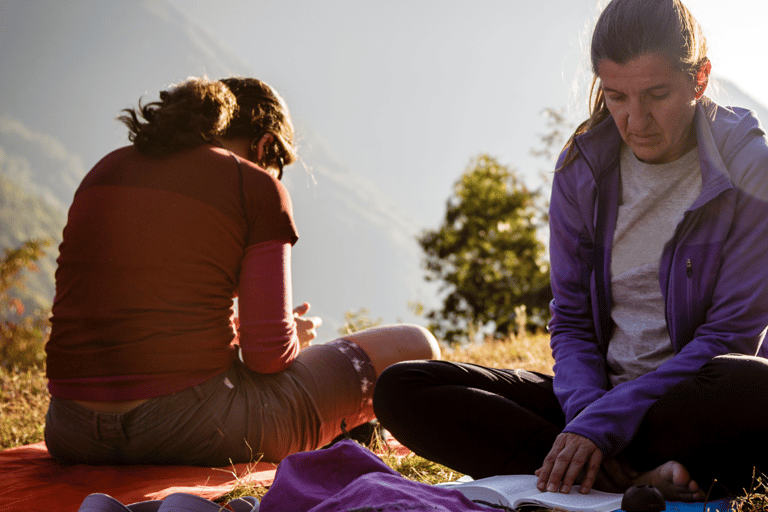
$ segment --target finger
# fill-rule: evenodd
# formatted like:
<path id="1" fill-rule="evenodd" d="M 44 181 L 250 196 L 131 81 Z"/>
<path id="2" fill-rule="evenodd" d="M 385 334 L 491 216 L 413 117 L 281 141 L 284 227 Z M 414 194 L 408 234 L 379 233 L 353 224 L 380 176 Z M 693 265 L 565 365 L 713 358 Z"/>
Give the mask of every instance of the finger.
<path id="1" fill-rule="evenodd" d="M 294 308 L 293 312 L 294 316 L 302 316 L 306 314 L 309 310 L 311 306 L 308 302 L 305 302 L 295 308 Z"/>
<path id="2" fill-rule="evenodd" d="M 299 340 L 300 347 L 304 348 L 309 345 L 311 341 L 317 337 L 317 331 L 309 325 L 302 327 L 297 324 L 297 336 Z"/>
<path id="3" fill-rule="evenodd" d="M 295 320 L 297 331 L 301 332 L 313 330 L 319 325 L 315 321 L 316 319 L 312 317 L 297 317 Z"/>
<path id="4" fill-rule="evenodd" d="M 580 493 L 585 494 L 589 492 L 594 484 L 600 468 L 603 456 L 601 451 L 595 450 L 591 452 L 587 464 L 586 473 L 581 483 L 579 491 Z"/>
<path id="5" fill-rule="evenodd" d="M 296 317 L 294 320 L 296 324 L 298 330 L 310 330 L 318 328 L 322 325 L 322 319 L 318 317 Z"/>
<path id="6" fill-rule="evenodd" d="M 558 436 L 549 452 L 542 463 L 542 467 L 537 470 L 536 474 L 538 477 L 537 484 L 537 488 L 542 491 L 547 490 L 547 484 L 556 460 L 557 456 L 562 449 L 564 442 L 561 436 Z"/>
<path id="7" fill-rule="evenodd" d="M 587 447 L 583 445 L 576 445 L 578 446 L 569 460 L 564 472 L 561 484 L 558 489 L 559 492 L 565 493 L 569 493 L 573 485 L 577 478 L 581 473 L 591 454 L 591 450 Z"/>
<path id="8" fill-rule="evenodd" d="M 573 459 L 576 451 L 576 446 L 569 444 L 564 447 L 562 451 L 557 455 L 547 482 L 546 490 L 550 492 L 558 492 L 563 485 L 563 480 L 572 464 Z M 573 481 L 572 479 L 568 489 Z"/>

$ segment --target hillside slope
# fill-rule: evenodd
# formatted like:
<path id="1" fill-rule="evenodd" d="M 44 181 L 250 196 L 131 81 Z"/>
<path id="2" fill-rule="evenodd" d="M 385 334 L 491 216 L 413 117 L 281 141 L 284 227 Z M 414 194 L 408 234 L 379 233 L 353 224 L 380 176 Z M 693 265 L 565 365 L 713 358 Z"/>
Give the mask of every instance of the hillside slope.
<path id="1" fill-rule="evenodd" d="M 24 271 L 25 290 L 17 296 L 23 300 L 26 308 L 37 309 L 46 309 L 50 307 L 54 296 L 54 277 L 58 247 L 65 222 L 64 215 L 61 211 L 51 206 L 42 198 L 25 192 L 16 182 L 4 174 L 2 167 L 0 167 L 0 250 L 3 255 L 6 249 L 12 249 L 31 238 L 46 239 L 51 241 L 45 257 L 38 262 L 38 272 Z"/>

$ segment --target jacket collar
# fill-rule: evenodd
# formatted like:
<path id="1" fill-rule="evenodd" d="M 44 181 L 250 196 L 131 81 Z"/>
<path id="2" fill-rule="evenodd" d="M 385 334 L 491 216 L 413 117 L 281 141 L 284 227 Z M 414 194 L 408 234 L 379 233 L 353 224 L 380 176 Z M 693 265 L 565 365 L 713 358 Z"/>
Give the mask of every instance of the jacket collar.
<path id="1" fill-rule="evenodd" d="M 733 187 L 728 170 L 719 151 L 710 125 L 718 114 L 723 115 L 720 108 L 710 100 L 704 103 L 699 100 L 694 118 L 694 125 L 696 132 L 699 159 L 702 177 L 702 192 L 692 205 L 691 209 L 698 208 L 724 191 Z"/>
<path id="2" fill-rule="evenodd" d="M 580 155 L 584 158 L 591 170 L 596 182 L 600 182 L 603 174 L 612 170 L 618 162 L 622 141 L 620 133 L 610 114 L 606 119 L 592 129 L 578 136 L 574 140 Z"/>

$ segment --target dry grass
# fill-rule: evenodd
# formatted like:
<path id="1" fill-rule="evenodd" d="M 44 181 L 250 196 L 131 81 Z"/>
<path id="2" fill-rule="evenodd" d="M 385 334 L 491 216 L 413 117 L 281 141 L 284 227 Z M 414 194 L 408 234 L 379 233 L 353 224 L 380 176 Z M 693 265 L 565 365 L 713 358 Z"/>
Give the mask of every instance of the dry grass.
<path id="1" fill-rule="evenodd" d="M 444 466 L 418 456 L 411 452 L 404 456 L 398 454 L 379 437 L 377 432 L 376 439 L 367 447 L 377 454 L 385 464 L 410 480 L 432 485 L 437 483 L 453 481 L 464 475 Z"/>
<path id="2" fill-rule="evenodd" d="M 519 337 L 512 337 L 502 340 L 496 340 L 490 339 L 483 343 L 476 343 L 465 347 L 453 348 L 443 347 L 443 359 L 452 361 L 473 363 L 494 368 L 520 368 L 531 371 L 536 371 L 552 375 L 553 361 L 549 344 L 549 338 L 547 334 L 540 333 L 533 335 L 527 335 Z"/>
<path id="3" fill-rule="evenodd" d="M 252 471 L 251 466 L 259 461 L 254 461 L 242 472 L 238 473 L 234 465 L 230 472 L 235 480 L 235 483 L 230 491 L 216 499 L 215 502 L 225 504 L 232 500 L 242 497 L 249 496 L 256 496 L 260 500 L 268 490 L 268 487 L 256 484 L 247 480 Z"/>
<path id="4" fill-rule="evenodd" d="M 16 369 L 7 369 L 0 366 L 0 449 L 23 445 L 42 441 L 45 416 L 48 407 L 49 397 L 44 371 L 38 368 Z"/>
<path id="5" fill-rule="evenodd" d="M 768 511 L 768 484 L 765 475 L 758 475 L 753 470 L 753 480 L 750 490 L 743 495 L 738 497 L 733 503 L 733 508 L 734 512 L 763 512 Z"/>

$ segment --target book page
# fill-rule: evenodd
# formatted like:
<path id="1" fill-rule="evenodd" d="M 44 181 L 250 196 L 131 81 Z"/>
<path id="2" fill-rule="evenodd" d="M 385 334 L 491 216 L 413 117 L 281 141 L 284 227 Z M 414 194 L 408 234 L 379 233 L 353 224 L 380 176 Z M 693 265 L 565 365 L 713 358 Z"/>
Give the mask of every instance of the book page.
<path id="1" fill-rule="evenodd" d="M 513 509 L 523 504 L 540 505 L 552 508 L 558 508 L 572 511 L 595 512 L 610 512 L 620 509 L 623 495 L 616 493 L 608 493 L 595 490 L 591 490 L 588 494 L 582 494 L 578 493 L 578 487 L 574 486 L 569 494 L 536 491 L 535 493 L 531 493 L 526 497 L 520 497 L 513 502 Z"/>
<path id="2" fill-rule="evenodd" d="M 610 512 L 620 508 L 623 495 L 603 492 L 592 490 L 589 494 L 583 495 L 578 493 L 578 487 L 574 486 L 569 494 L 546 492 L 539 491 L 536 486 L 537 477 L 532 475 L 501 475 L 464 483 L 440 484 L 444 487 L 459 490 L 470 500 L 502 505 L 512 508 L 527 504 L 567 510 L 590 512 Z"/>
<path id="3" fill-rule="evenodd" d="M 531 495 L 532 491 L 538 493 L 536 487 L 537 477 L 532 475 L 501 475 L 475 480 L 451 482 L 437 485 L 445 488 L 458 490 L 464 494 L 469 500 L 501 505 L 512 508 L 514 500 Z"/>
<path id="4" fill-rule="evenodd" d="M 528 494 L 532 491 L 537 491 L 537 485 L 538 477 L 531 475 L 499 475 L 468 482 L 461 486 L 479 486 L 483 488 L 495 490 L 510 497 L 522 493 Z"/>

